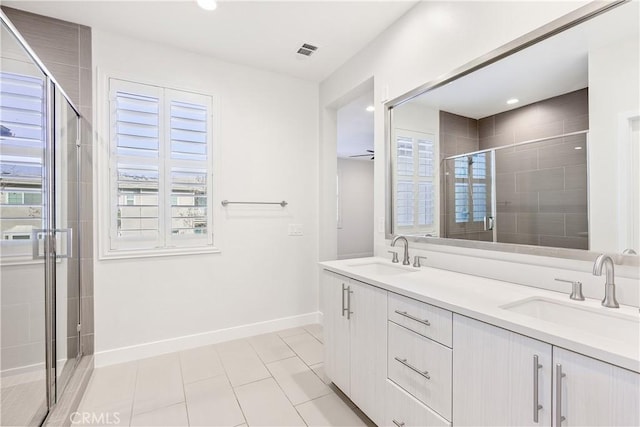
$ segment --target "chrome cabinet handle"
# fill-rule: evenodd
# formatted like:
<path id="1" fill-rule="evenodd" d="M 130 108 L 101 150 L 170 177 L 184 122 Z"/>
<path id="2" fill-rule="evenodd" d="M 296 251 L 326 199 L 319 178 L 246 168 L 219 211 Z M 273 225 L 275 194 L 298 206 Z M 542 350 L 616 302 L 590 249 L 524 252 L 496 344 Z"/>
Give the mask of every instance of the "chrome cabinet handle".
<path id="1" fill-rule="evenodd" d="M 342 311 L 341 316 L 344 317 L 345 311 L 345 292 L 346 288 L 344 283 L 342 283 L 342 291 L 341 295 L 342 301 L 341 307 Z"/>
<path id="2" fill-rule="evenodd" d="M 412 320 L 416 321 L 427 326 L 430 326 L 430 322 L 426 319 L 420 319 L 414 316 L 409 314 L 405 311 L 403 311 L 395 310 L 395 313 L 408 318 Z"/>
<path id="3" fill-rule="evenodd" d="M 403 422 L 399 422 L 394 419 L 391 421 L 398 427 L 404 427 L 405 423 Z"/>
<path id="4" fill-rule="evenodd" d="M 394 359 L 410 369 L 427 379 L 431 379 L 428 371 L 422 371 L 407 362 L 407 358 L 403 359 L 396 357 Z"/>
<path id="5" fill-rule="evenodd" d="M 555 392 L 556 396 L 556 409 L 555 413 L 556 417 L 556 424 L 555 422 L 556 427 L 560 427 L 562 422 L 567 419 L 561 414 L 562 410 L 562 378 L 567 376 L 562 371 L 562 364 L 556 364 L 556 388 Z"/>
<path id="6" fill-rule="evenodd" d="M 351 294 L 353 294 L 353 291 L 351 291 L 350 286 L 350 285 L 346 288 L 347 294 L 347 319 L 350 320 L 350 316 L 354 313 L 351 311 Z"/>
<path id="7" fill-rule="evenodd" d="M 543 406 L 539 404 L 539 370 L 543 367 L 539 362 L 539 356 L 534 354 L 533 359 L 533 421 L 538 424 L 539 420 L 539 410 L 543 408 Z"/>

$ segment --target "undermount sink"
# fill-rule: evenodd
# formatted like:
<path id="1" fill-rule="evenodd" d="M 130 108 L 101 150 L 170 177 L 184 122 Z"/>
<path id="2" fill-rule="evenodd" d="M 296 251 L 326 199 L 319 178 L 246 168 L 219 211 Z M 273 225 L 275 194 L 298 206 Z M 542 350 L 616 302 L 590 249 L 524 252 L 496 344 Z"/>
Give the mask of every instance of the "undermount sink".
<path id="1" fill-rule="evenodd" d="M 638 342 L 640 330 L 640 317 L 624 314 L 605 308 L 581 307 L 576 303 L 567 303 L 545 298 L 532 297 L 501 306 L 500 308 L 545 321 L 568 327 L 576 328 L 587 333 L 596 335 L 621 342 Z"/>
<path id="2" fill-rule="evenodd" d="M 376 261 L 350 264 L 349 267 L 365 274 L 386 275 L 386 276 L 391 275 L 404 274 L 419 271 L 418 269 L 414 267 Z"/>

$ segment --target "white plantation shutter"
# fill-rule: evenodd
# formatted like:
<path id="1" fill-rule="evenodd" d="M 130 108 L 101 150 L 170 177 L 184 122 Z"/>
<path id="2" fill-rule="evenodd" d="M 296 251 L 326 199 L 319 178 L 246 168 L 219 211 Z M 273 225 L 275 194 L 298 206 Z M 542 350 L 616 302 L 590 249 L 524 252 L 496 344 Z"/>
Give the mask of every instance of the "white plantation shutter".
<path id="1" fill-rule="evenodd" d="M 211 235 L 210 225 L 210 173 L 207 166 L 210 153 L 210 98 L 199 95 L 167 90 L 167 106 L 170 117 L 169 135 L 170 139 L 170 174 L 169 178 L 171 199 L 170 204 L 170 234 L 173 244 L 180 246 L 196 241 L 207 242 Z"/>
<path id="2" fill-rule="evenodd" d="M 436 154 L 435 135 L 399 129 L 395 129 L 395 162 L 396 168 L 395 187 L 395 211 L 397 232 L 408 234 L 416 234 L 435 233 L 437 213 L 435 196 L 436 192 L 436 182 L 435 177 L 437 170 L 435 162 Z"/>
<path id="3" fill-rule="evenodd" d="M 141 249 L 208 246 L 212 244 L 210 203 L 211 167 L 211 97 L 152 86 L 110 79 L 110 89 L 112 104 L 111 173 L 112 187 L 111 250 L 126 249 Z"/>

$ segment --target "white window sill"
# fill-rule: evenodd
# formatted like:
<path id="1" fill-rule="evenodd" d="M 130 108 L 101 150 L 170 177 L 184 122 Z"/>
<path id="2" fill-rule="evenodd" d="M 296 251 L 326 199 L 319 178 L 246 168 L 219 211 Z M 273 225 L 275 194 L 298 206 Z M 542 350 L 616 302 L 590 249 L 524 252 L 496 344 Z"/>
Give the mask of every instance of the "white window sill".
<path id="1" fill-rule="evenodd" d="M 213 247 L 188 247 L 182 248 L 177 247 L 173 248 L 146 249 L 136 250 L 111 250 L 101 254 L 100 253 L 99 260 L 111 260 L 124 259 L 143 258 L 164 257 L 171 256 L 192 255 L 215 254 L 219 254 L 221 253 L 220 249 Z"/>

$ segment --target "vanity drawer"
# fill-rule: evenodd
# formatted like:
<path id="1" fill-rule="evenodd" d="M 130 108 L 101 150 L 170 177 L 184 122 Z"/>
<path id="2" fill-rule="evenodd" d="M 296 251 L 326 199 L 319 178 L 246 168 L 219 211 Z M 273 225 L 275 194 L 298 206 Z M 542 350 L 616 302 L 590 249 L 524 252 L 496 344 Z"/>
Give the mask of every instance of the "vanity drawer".
<path id="1" fill-rule="evenodd" d="M 392 322 L 388 322 L 388 351 L 387 358 L 388 378 L 449 421 L 451 419 L 452 371 L 452 350 L 438 343 L 413 332 Z"/>
<path id="2" fill-rule="evenodd" d="M 452 312 L 393 293 L 388 293 L 388 319 L 413 331 L 424 336 L 432 339 L 450 347 L 452 346 Z"/>
<path id="3" fill-rule="evenodd" d="M 384 425 L 390 427 L 420 427 L 427 426 L 450 427 L 451 423 L 446 420 L 430 409 L 392 382 L 387 379 L 386 388 L 386 401 Z"/>

